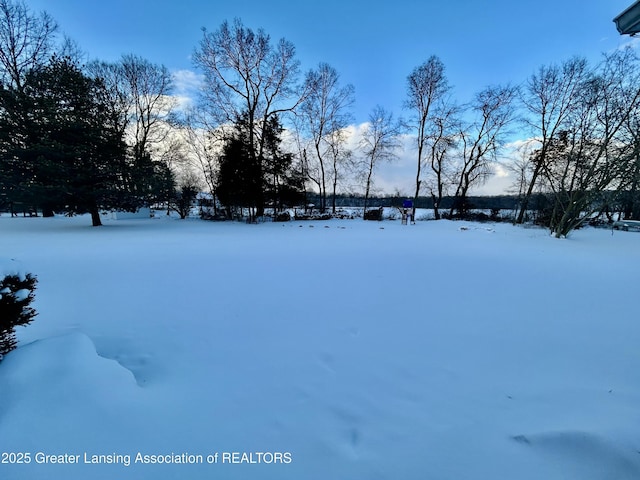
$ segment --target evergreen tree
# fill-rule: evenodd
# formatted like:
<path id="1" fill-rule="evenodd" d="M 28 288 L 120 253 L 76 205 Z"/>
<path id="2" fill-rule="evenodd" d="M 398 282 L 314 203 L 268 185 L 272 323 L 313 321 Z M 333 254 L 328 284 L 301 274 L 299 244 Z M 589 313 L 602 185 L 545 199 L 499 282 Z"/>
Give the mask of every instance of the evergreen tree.
<path id="1" fill-rule="evenodd" d="M 230 217 L 239 209 L 248 208 L 250 220 L 258 213 L 263 211 L 265 204 L 269 204 L 276 210 L 280 210 L 286 205 L 291 205 L 303 200 L 304 180 L 302 174 L 293 168 L 293 155 L 282 151 L 281 146 L 283 129 L 276 115 L 265 123 L 265 129 L 261 133 L 264 144 L 261 156 L 251 152 L 250 134 L 245 115 L 236 122 L 233 132 L 226 141 L 220 160 L 217 195 Z"/>
<path id="2" fill-rule="evenodd" d="M 294 158 L 292 154 L 283 152 L 281 148 L 283 128 L 278 117 L 274 115 L 266 125 L 267 129 L 263 133 L 265 146 L 262 161 L 264 176 L 264 188 L 266 201 L 273 207 L 274 211 L 281 211 L 286 206 L 292 206 L 304 200 L 304 177 L 300 169 L 294 168 Z"/>
<path id="3" fill-rule="evenodd" d="M 128 156 L 122 132 L 114 127 L 109 115 L 104 82 L 84 75 L 77 64 L 70 59 L 53 56 L 49 63 L 28 71 L 22 90 L 7 85 L 0 90 L 0 152 L 0 188 L 11 201 L 24 203 L 42 209 L 43 213 L 52 215 L 55 210 L 70 213 L 90 213 L 94 227 L 100 225 L 99 209 L 134 209 L 155 199 L 163 190 L 172 190 L 172 177 L 149 160 L 133 162 Z"/>
<path id="4" fill-rule="evenodd" d="M 0 276 L 0 360 L 9 352 L 16 347 L 17 341 L 15 335 L 15 327 L 27 325 L 32 322 L 37 312 L 30 306 L 35 297 L 34 292 L 36 287 L 37 281 L 36 277 L 30 274 L 24 275 L 14 275 Z"/>
<path id="5" fill-rule="evenodd" d="M 251 220 L 256 208 L 262 204 L 262 174 L 258 159 L 251 151 L 251 145 L 247 123 L 244 117 L 236 122 L 234 129 L 227 139 L 220 160 L 219 183 L 217 192 L 218 197 L 225 208 L 229 219 L 233 216 L 237 209 L 248 208 Z"/>

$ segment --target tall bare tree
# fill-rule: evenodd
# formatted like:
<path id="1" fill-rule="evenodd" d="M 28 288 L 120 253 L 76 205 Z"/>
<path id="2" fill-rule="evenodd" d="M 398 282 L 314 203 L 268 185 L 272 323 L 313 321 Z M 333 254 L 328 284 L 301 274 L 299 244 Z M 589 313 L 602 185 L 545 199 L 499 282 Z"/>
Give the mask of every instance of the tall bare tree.
<path id="1" fill-rule="evenodd" d="M 171 181 L 172 162 L 183 155 L 176 155 L 178 145 L 169 138 L 172 129 L 173 117 L 172 113 L 177 102 L 171 95 L 172 79 L 167 68 L 134 55 L 124 55 L 119 62 L 112 63 L 97 61 L 90 62 L 86 68 L 91 76 L 100 80 L 105 86 L 105 103 L 109 111 L 105 114 L 111 127 L 122 134 L 126 141 L 128 149 L 128 156 L 120 161 L 130 163 L 132 168 L 126 169 L 131 175 L 123 180 L 129 189 L 142 195 L 145 191 L 156 190 L 160 197 L 166 197 L 172 190 L 168 185 Z M 161 176 L 167 179 L 160 183 Z M 158 198 L 159 202 L 169 198 Z"/>
<path id="2" fill-rule="evenodd" d="M 25 75 L 27 71 L 38 65 L 44 64 L 53 51 L 55 38 L 58 27 L 56 23 L 48 13 L 44 12 L 37 14 L 30 11 L 25 2 L 18 0 L 0 0 L 0 81 L 21 91 Z"/>
<path id="3" fill-rule="evenodd" d="M 333 209 L 335 213 L 335 201 L 338 178 L 338 166 L 341 160 L 348 157 L 345 146 L 347 139 L 344 130 L 348 125 L 351 118 L 350 109 L 354 101 L 354 89 L 352 85 L 341 86 L 339 80 L 339 74 L 333 67 L 326 63 L 320 63 L 317 69 L 309 71 L 306 76 L 305 83 L 306 98 L 302 103 L 298 113 L 303 120 L 302 125 L 309 137 L 313 146 L 313 153 L 318 166 L 319 176 L 315 182 L 320 186 L 321 212 L 325 212 L 327 199 L 326 187 L 328 166 L 332 167 L 333 201 Z"/>
<path id="4" fill-rule="evenodd" d="M 527 114 L 525 121 L 532 131 L 534 140 L 539 144 L 528 184 L 524 193 L 515 223 L 523 223 L 529 202 L 538 180 L 549 159 L 548 152 L 554 140 L 561 131 L 568 128 L 567 123 L 570 116 L 580 105 L 580 91 L 591 76 L 590 69 L 585 58 L 575 57 L 558 65 L 542 66 L 536 73 L 531 76 L 522 92 L 522 98 Z"/>
<path id="5" fill-rule="evenodd" d="M 253 162 L 259 163 L 264 156 L 265 138 L 261 133 L 267 131 L 267 126 L 273 117 L 293 110 L 301 101 L 304 96 L 296 87 L 299 71 L 299 63 L 295 57 L 295 46 L 283 38 L 274 44 L 269 35 L 261 29 L 255 31 L 244 26 L 237 18 L 232 25 L 225 21 L 218 30 L 211 32 L 204 30 L 200 44 L 194 54 L 194 63 L 205 74 L 205 101 L 209 108 L 209 113 L 215 120 L 217 125 L 233 124 L 246 115 L 248 126 L 249 151 Z M 258 205 L 258 215 L 261 215 L 265 205 Z"/>
<path id="6" fill-rule="evenodd" d="M 436 56 L 431 56 L 427 61 L 414 69 L 407 79 L 407 94 L 406 107 L 412 110 L 411 125 L 416 131 L 417 161 L 416 182 L 413 211 L 414 218 L 417 199 L 420 193 L 422 178 L 422 169 L 425 159 L 425 151 L 429 134 L 428 130 L 435 103 L 446 95 L 450 88 L 445 72 L 444 63 Z"/>
<path id="7" fill-rule="evenodd" d="M 364 215 L 366 214 L 370 192 L 373 185 L 373 176 L 376 168 L 380 163 L 391 161 L 397 157 L 401 144 L 398 137 L 401 130 L 399 124 L 393 120 L 393 114 L 387 111 L 381 106 L 377 105 L 369 115 L 369 121 L 362 134 L 359 146 L 363 154 L 364 158 L 363 166 L 365 182 Z"/>
<path id="8" fill-rule="evenodd" d="M 545 176 L 554 198 L 554 206 L 550 221 L 550 230 L 557 237 L 564 237 L 581 224 L 593 213 L 599 210 L 603 195 L 607 192 L 624 190 L 632 176 L 637 156 L 633 142 L 629 142 L 625 130 L 631 115 L 637 114 L 640 106 L 640 71 L 638 57 L 630 48 L 607 55 L 588 82 L 584 83 L 578 94 L 577 106 L 568 119 L 568 128 L 556 137 L 552 157 L 543 166 Z"/>
<path id="9" fill-rule="evenodd" d="M 220 164 L 219 159 L 224 139 L 223 132 L 214 128 L 207 124 L 205 115 L 196 107 L 190 109 L 186 112 L 181 131 L 184 135 L 188 150 L 187 156 L 190 160 L 191 167 L 198 172 L 211 197 L 213 212 L 214 217 L 218 215 L 217 206 L 217 190 Z"/>
<path id="10" fill-rule="evenodd" d="M 441 218 L 440 206 L 446 190 L 449 185 L 452 166 L 451 162 L 452 152 L 458 144 L 460 137 L 458 133 L 460 128 L 460 122 L 459 118 L 460 108 L 447 98 L 437 100 L 433 113 L 430 127 L 426 137 L 427 141 L 426 145 L 428 151 L 427 158 L 430 168 L 430 173 L 428 182 L 434 208 L 434 216 L 437 221 Z"/>
<path id="11" fill-rule="evenodd" d="M 342 179 L 344 170 L 353 167 L 353 151 L 348 147 L 349 133 L 346 128 L 333 128 L 326 138 L 327 150 L 331 163 L 331 184 L 332 188 L 331 203 L 332 214 L 336 214 L 336 203 L 338 186 Z"/>
<path id="12" fill-rule="evenodd" d="M 471 187 L 483 183 L 491 172 L 490 167 L 503 143 L 503 137 L 510 123 L 515 119 L 515 109 L 514 100 L 517 94 L 517 88 L 510 86 L 494 86 L 483 89 L 476 96 L 470 107 L 471 113 L 476 119 L 460 132 L 460 142 L 459 165 L 455 175 L 457 185 L 453 204 L 450 215 L 457 211 L 459 215 L 464 215 L 468 208 L 468 192 Z"/>
<path id="13" fill-rule="evenodd" d="M 123 56 L 119 62 L 112 63 L 97 61 L 91 62 L 87 67 L 90 74 L 102 80 L 107 87 L 112 120 L 116 128 L 128 136 L 134 157 L 139 159 L 146 155 L 152 155 L 154 148 L 161 150 L 168 131 L 167 127 L 173 120 L 172 114 L 176 106 L 176 100 L 170 96 L 173 87 L 171 74 L 164 65 L 154 64 L 148 60 L 135 55 L 130 54 Z"/>
<path id="14" fill-rule="evenodd" d="M 109 109 L 108 116 L 111 128 L 113 128 L 121 134 L 123 138 L 127 136 L 127 132 L 130 127 L 132 120 L 133 103 L 130 90 L 127 84 L 121 64 L 95 60 L 88 63 L 85 67 L 89 75 L 96 79 L 100 79 L 105 85 L 105 93 L 108 97 L 105 102 Z"/>
<path id="15" fill-rule="evenodd" d="M 164 65 L 154 64 L 148 60 L 135 55 L 130 54 L 122 57 L 121 62 L 122 74 L 129 92 L 132 106 L 134 133 L 134 154 L 135 158 L 141 158 L 145 155 L 151 155 L 151 148 L 161 148 L 167 134 L 166 124 L 172 121 L 172 114 L 177 102 L 170 95 L 173 87 L 171 73 Z"/>

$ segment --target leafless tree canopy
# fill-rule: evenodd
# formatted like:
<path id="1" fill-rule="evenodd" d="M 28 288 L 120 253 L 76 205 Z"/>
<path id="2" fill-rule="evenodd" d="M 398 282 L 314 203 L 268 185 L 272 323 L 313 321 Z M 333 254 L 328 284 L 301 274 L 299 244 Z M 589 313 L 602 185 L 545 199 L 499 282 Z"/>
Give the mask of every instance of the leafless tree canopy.
<path id="1" fill-rule="evenodd" d="M 251 132 L 250 142 L 256 155 L 261 156 L 264 146 L 260 133 L 271 118 L 276 115 L 293 110 L 301 101 L 301 96 L 295 85 L 299 74 L 299 63 L 295 57 L 294 44 L 282 38 L 274 44 L 269 36 L 261 28 L 255 32 L 251 29 L 244 26 L 238 18 L 232 25 L 225 21 L 218 30 L 211 32 L 204 30 L 202 40 L 194 55 L 194 62 L 205 74 L 205 85 L 204 94 L 210 115 L 215 118 L 217 124 L 227 124 L 236 122 L 243 114 L 247 114 Z"/>
<path id="2" fill-rule="evenodd" d="M 53 50 L 53 44 L 58 27 L 55 21 L 46 13 L 35 14 L 31 12 L 23 1 L 17 0 L 0 0 L 0 79 L 3 83 L 8 84 L 18 89 L 22 88 L 24 75 L 30 69 L 45 62 Z"/>
<path id="3" fill-rule="evenodd" d="M 638 114 L 640 107 L 640 72 L 638 58 L 631 49 L 625 49 L 605 56 L 602 62 L 581 85 L 576 93 L 577 105 L 568 116 L 564 129 L 552 139 L 541 168 L 547 187 L 553 194 L 553 210 L 550 217 L 550 230 L 558 237 L 565 236 L 601 207 L 605 192 L 616 192 L 620 194 L 634 184 L 638 154 L 637 145 L 629 135 L 629 121 Z"/>
<path id="4" fill-rule="evenodd" d="M 523 93 L 523 101 L 526 111 L 528 124 L 532 130 L 537 147 L 532 151 L 528 162 L 523 162 L 530 170 L 522 173 L 522 180 L 526 183 L 517 222 L 524 221 L 533 188 L 548 194 L 550 206 L 544 216 L 547 224 L 556 236 L 563 237 L 599 210 L 608 209 L 607 204 L 625 195 L 632 200 L 626 214 L 633 215 L 633 197 L 637 196 L 638 148 L 637 120 L 640 109 L 640 71 L 638 57 L 632 49 L 622 49 L 606 55 L 600 64 L 591 67 L 583 58 L 573 58 L 559 66 L 543 66 L 529 80 Z"/>
<path id="5" fill-rule="evenodd" d="M 295 56 L 295 49 L 292 43 L 284 39 L 275 42 L 261 29 L 256 31 L 244 26 L 238 18 L 231 24 L 225 21 L 218 30 L 211 32 L 204 30 L 200 44 L 194 54 L 194 63 L 204 73 L 205 81 L 203 96 L 206 111 L 210 119 L 207 123 L 217 129 L 222 129 L 243 119 L 247 123 L 249 150 L 253 162 L 259 164 L 265 156 L 266 137 L 262 132 L 267 132 L 269 123 L 294 110 L 303 100 L 305 93 L 298 90 L 299 63 Z M 257 214 L 261 215 L 262 206 L 258 206 Z"/>
<path id="6" fill-rule="evenodd" d="M 417 160 L 416 187 L 414 197 L 414 216 L 415 214 L 415 204 L 420 193 L 422 170 L 432 114 L 435 104 L 446 96 L 450 89 L 445 73 L 444 63 L 436 56 L 431 56 L 426 62 L 414 69 L 407 79 L 407 94 L 406 107 L 412 111 L 411 126 L 416 132 Z"/>
<path id="7" fill-rule="evenodd" d="M 514 101 L 518 92 L 517 88 L 510 86 L 491 86 L 480 91 L 471 105 L 471 112 L 475 119 L 460 132 L 460 140 L 459 165 L 456 173 L 457 183 L 455 195 L 455 204 L 451 211 L 457 210 L 460 214 L 466 211 L 468 194 L 470 187 L 483 183 L 490 172 L 490 167 L 503 143 L 503 138 L 516 114 L 516 106 Z"/>
<path id="8" fill-rule="evenodd" d="M 532 131 L 533 137 L 540 145 L 536 161 L 523 197 L 521 207 L 515 223 L 522 223 L 532 194 L 537 184 L 538 179 L 548 159 L 547 153 L 552 141 L 562 130 L 567 128 L 567 123 L 573 111 L 579 107 L 580 97 L 578 93 L 591 74 L 589 66 L 584 58 L 575 57 L 559 65 L 543 66 L 531 76 L 522 92 L 522 99 L 526 112 L 525 121 Z"/>
<path id="9" fill-rule="evenodd" d="M 426 134 L 427 158 L 430 168 L 427 181 L 434 207 L 434 213 L 435 219 L 441 219 L 440 204 L 451 183 L 455 182 L 454 176 L 452 157 L 460 142 L 460 137 L 459 133 L 461 128 L 460 117 L 462 110 L 448 97 L 444 97 L 436 101 L 430 127 Z"/>
<path id="10" fill-rule="evenodd" d="M 364 157 L 363 166 L 363 176 L 365 179 L 365 191 L 364 208 L 365 214 L 368 205 L 368 201 L 373 183 L 373 177 L 376 166 L 381 163 L 391 161 L 397 157 L 401 144 L 399 140 L 399 135 L 401 130 L 399 124 L 394 121 L 392 113 L 386 111 L 383 107 L 378 105 L 373 110 L 369 116 L 369 121 L 362 135 L 359 147 Z"/>
<path id="11" fill-rule="evenodd" d="M 158 65 L 138 56 L 130 54 L 123 56 L 119 62 L 113 63 L 95 61 L 89 64 L 87 68 L 91 75 L 102 79 L 106 85 L 109 98 L 109 104 L 112 110 L 111 118 L 118 130 L 131 136 L 135 156 L 140 157 L 145 154 L 151 154 L 154 147 L 162 151 L 162 144 L 167 136 L 167 125 L 171 120 L 176 101 L 170 96 L 172 88 L 172 77 L 165 65 Z"/>
<path id="12" fill-rule="evenodd" d="M 326 186 L 328 174 L 327 170 L 331 167 L 331 174 L 333 190 L 333 207 L 335 211 L 335 199 L 340 165 L 351 156 L 346 147 L 346 136 L 344 130 L 352 119 L 350 109 L 354 102 L 354 89 L 352 85 L 341 86 L 339 80 L 339 74 L 333 67 L 326 63 L 320 63 L 317 69 L 309 71 L 306 75 L 304 89 L 306 96 L 299 109 L 298 114 L 300 120 L 299 125 L 311 144 L 311 148 L 305 152 L 307 162 L 315 161 L 316 166 L 307 168 L 307 175 L 317 171 L 319 177 L 312 179 L 320 187 L 321 205 L 322 212 L 326 207 Z"/>

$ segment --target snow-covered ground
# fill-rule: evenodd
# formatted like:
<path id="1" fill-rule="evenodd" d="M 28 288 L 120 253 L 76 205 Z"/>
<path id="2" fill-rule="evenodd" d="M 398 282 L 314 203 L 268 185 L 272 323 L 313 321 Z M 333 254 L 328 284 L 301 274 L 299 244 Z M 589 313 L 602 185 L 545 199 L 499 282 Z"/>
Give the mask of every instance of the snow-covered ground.
<path id="1" fill-rule="evenodd" d="M 35 305 L 39 313 L 32 325 L 19 329 L 20 347 L 0 362 L 0 477 L 4 480 L 76 479 L 143 480 L 190 479 L 341 480 L 640 479 L 640 322 L 637 315 L 640 234 L 585 228 L 564 241 L 551 238 L 545 230 L 447 221 L 418 223 L 345 221 L 273 223 L 253 225 L 160 219 L 107 221 L 103 228 L 91 228 L 87 218 L 7 218 L 0 216 L 0 256 L 17 259 L 39 279 Z M 170 459 L 170 465 L 144 462 Z"/>

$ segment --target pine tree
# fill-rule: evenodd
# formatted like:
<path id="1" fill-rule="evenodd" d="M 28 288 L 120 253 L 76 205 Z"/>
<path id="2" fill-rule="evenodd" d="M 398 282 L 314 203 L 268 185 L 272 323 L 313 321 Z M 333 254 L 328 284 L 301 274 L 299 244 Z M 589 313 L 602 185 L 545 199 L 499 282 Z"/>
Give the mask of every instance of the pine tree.
<path id="1" fill-rule="evenodd" d="M 4 172 L 0 181 L 0 188 L 12 200 L 39 207 L 47 215 L 59 210 L 69 213 L 90 213 L 93 226 L 101 225 L 99 211 L 103 209 L 134 209 L 157 198 L 162 191 L 171 189 L 166 186 L 173 179 L 149 160 L 139 159 L 135 163 L 128 154 L 123 132 L 115 128 L 109 117 L 110 113 L 103 81 L 86 76 L 73 60 L 54 56 L 49 63 L 27 72 L 22 90 L 8 86 L 0 89 L 0 166 Z"/>
<path id="2" fill-rule="evenodd" d="M 28 274 L 26 275 L 10 275 L 0 278 L 0 360 L 7 353 L 14 349 L 17 343 L 15 336 L 15 327 L 30 324 L 37 313 L 30 305 L 34 298 L 34 292 L 37 281 L 35 276 Z"/>
<path id="3" fill-rule="evenodd" d="M 248 208 L 250 220 L 252 219 L 256 209 L 262 204 L 262 173 L 257 157 L 251 153 L 251 146 L 247 124 L 244 119 L 239 119 L 226 142 L 220 159 L 219 182 L 217 193 L 221 202 L 226 209 L 228 218 L 232 218 L 238 209 Z"/>
<path id="4" fill-rule="evenodd" d="M 272 117 L 261 133 L 263 145 L 262 155 L 252 154 L 247 120 L 245 115 L 237 121 L 231 134 L 225 144 L 220 160 L 217 195 L 230 217 L 239 209 L 248 208 L 251 221 L 256 213 L 263 211 L 266 204 L 270 204 L 275 210 L 280 210 L 286 205 L 291 205 L 303 200 L 304 178 L 293 167 L 293 155 L 282 151 L 281 146 L 283 129 L 277 117 Z"/>

